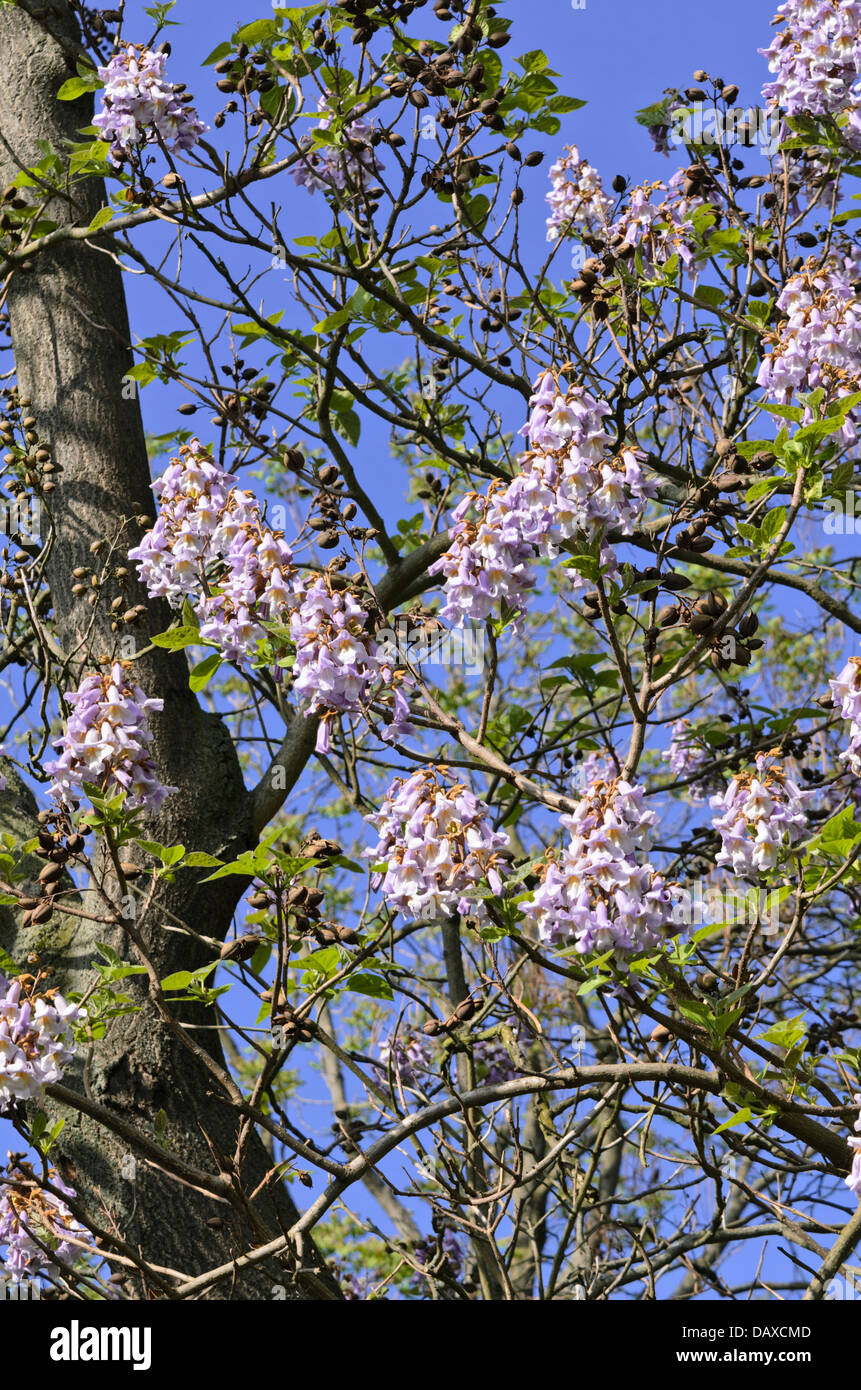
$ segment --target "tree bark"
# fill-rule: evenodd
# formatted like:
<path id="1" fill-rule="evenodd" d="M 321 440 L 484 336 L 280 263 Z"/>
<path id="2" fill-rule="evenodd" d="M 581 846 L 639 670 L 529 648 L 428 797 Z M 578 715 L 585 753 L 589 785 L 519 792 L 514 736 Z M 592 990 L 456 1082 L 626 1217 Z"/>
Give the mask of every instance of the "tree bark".
<path id="1" fill-rule="evenodd" d="M 109 604 L 120 593 L 133 605 L 147 598 L 133 577 L 105 585 L 95 609 L 72 593 L 74 567 L 94 564 L 89 544 L 100 539 L 115 547 L 120 565 L 145 528 L 132 518 L 154 514 L 140 404 L 123 393 L 123 377 L 132 364 L 122 273 L 103 245 L 77 241 L 35 254 L 32 271 L 12 275 L 8 302 L 19 391 L 31 401 L 39 435 L 63 470 L 52 499 L 54 538 L 47 573 L 54 607 L 56 636 L 69 662 L 66 676 L 72 688 L 97 657 L 115 651 Z M 152 1263 L 193 1275 L 228 1260 L 242 1249 L 278 1235 L 297 1218 L 286 1189 L 270 1183 L 251 1214 L 182 1184 L 149 1161 L 138 1161 L 135 1181 L 122 1176 L 129 1145 L 91 1117 L 51 1102 L 67 1121 L 60 1153 L 74 1164 L 81 1201 L 102 1228 L 112 1228 Z M 130 984 L 140 1011 L 112 1021 L 87 1062 L 87 1096 L 152 1136 L 155 1116 L 164 1110 L 166 1152 L 212 1175 L 231 1162 L 238 1124 L 222 1087 L 161 1019 L 142 975 Z M 252 808 L 229 733 L 219 718 L 202 710 L 189 688 L 185 656 L 156 649 L 134 662 L 134 676 L 149 696 L 163 698 L 165 712 L 153 718 L 154 752 L 162 780 L 178 788 L 145 832 L 158 841 L 230 857 L 255 843 Z M 21 5 L 0 8 L 4 80 L 0 92 L 0 175 L 8 184 L 20 168 L 38 162 L 42 140 L 60 153 L 92 119 L 92 99 L 58 103 L 55 92 L 74 70 L 76 26 L 67 6 L 59 0 L 36 19 Z M 236 877 L 201 886 L 202 871 L 178 871 L 174 883 L 162 885 L 140 933 L 159 977 L 212 960 L 213 949 L 163 927 L 168 913 L 210 937 L 225 938 L 243 883 Z M 91 982 L 95 942 L 104 939 L 129 960 L 135 954 L 121 925 L 108 929 L 67 916 L 39 931 L 23 931 L 7 909 L 0 921 L 0 944 L 20 963 L 37 944 L 54 986 L 81 993 Z M 85 225 L 106 201 L 103 181 L 92 177 L 52 200 L 45 214 L 61 224 Z M 213 1290 L 213 1298 L 269 1298 L 274 1284 L 285 1285 L 288 1297 L 314 1297 L 307 1283 L 290 1284 L 281 1265 Z M 0 806 L 1 826 L 32 836 L 35 804 L 26 787 L 12 783 Z M 181 1021 L 211 1026 L 190 1035 L 223 1067 L 224 1059 L 212 1011 L 189 1007 Z M 260 1184 L 271 1166 L 264 1145 L 254 1135 L 240 1183 L 247 1194 Z M 164 603 L 151 603 L 143 624 L 150 634 L 164 630 L 172 618 Z M 64 1081 L 83 1094 L 83 1061 Z M 302 1262 L 321 1270 L 319 1256 L 311 1248 Z M 101 911 L 100 901 L 88 892 L 84 906 Z M 139 650 L 150 640 L 134 626 Z M 225 1224 L 217 1231 L 204 1223 L 215 1217 Z M 338 1296 L 325 1270 L 322 1281 Z"/>

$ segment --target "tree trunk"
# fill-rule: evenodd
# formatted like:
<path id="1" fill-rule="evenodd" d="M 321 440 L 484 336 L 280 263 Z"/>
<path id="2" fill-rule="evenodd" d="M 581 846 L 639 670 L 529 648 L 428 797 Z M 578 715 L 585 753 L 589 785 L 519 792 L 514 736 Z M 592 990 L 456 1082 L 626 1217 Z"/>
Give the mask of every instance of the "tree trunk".
<path id="1" fill-rule="evenodd" d="M 116 549 L 119 565 L 145 529 L 133 517 L 153 514 L 149 467 L 138 400 L 123 394 L 123 376 L 132 364 L 122 274 L 105 248 L 79 241 L 34 254 L 31 271 L 14 271 L 8 300 L 19 391 L 30 400 L 38 434 L 63 470 L 52 498 L 54 538 L 48 569 L 58 642 L 70 662 L 64 678 L 74 688 L 93 659 L 116 650 L 109 604 L 121 593 L 130 606 L 147 598 L 133 577 L 105 585 L 95 608 L 71 593 L 75 566 L 94 564 L 89 545 L 100 538 Z M 297 1218 L 284 1187 L 270 1184 L 250 1214 L 194 1189 L 139 1159 L 133 1181 L 122 1175 L 129 1145 L 91 1118 L 51 1103 L 67 1120 L 60 1153 L 74 1164 L 80 1198 L 101 1227 L 114 1229 L 152 1263 L 192 1275 L 229 1260 L 234 1253 L 278 1235 Z M 202 1172 L 219 1173 L 215 1152 L 228 1168 L 236 1143 L 236 1119 L 221 1085 L 160 1019 L 143 975 L 131 982 L 140 1011 L 112 1021 L 94 1049 L 87 1068 L 87 1095 L 152 1136 L 155 1116 L 164 1111 L 166 1150 Z M 230 857 L 254 843 L 251 807 L 230 735 L 219 718 L 202 711 L 189 688 L 185 656 L 156 650 L 135 662 L 134 675 L 149 696 L 163 698 L 165 711 L 153 718 L 154 752 L 162 780 L 179 788 L 146 827 L 149 838 Z M 74 70 L 75 22 L 60 0 L 37 20 L 19 5 L 0 8 L 4 79 L 0 93 L 0 173 L 6 182 L 40 158 L 39 140 L 60 152 L 92 119 L 92 100 L 58 103 L 55 92 Z M 214 949 L 163 927 L 170 914 L 210 937 L 225 938 L 243 881 L 234 877 L 201 886 L 202 871 L 178 871 L 174 884 L 163 884 L 140 932 L 160 977 L 213 959 Z M 128 960 L 136 958 L 122 927 L 107 928 L 67 916 L 38 931 L 22 931 L 7 910 L 0 924 L 0 942 L 16 962 L 24 961 L 35 944 L 52 971 L 50 984 L 82 992 L 91 982 L 95 941 L 106 940 Z M 85 226 L 106 201 L 102 180 L 91 178 L 52 200 L 45 214 L 58 223 Z M 283 1266 L 268 1266 L 212 1291 L 211 1297 L 268 1298 L 279 1282 L 291 1297 L 311 1297 L 302 1284 L 290 1285 Z M 10 781 L 10 791 L 0 801 L 0 824 L 32 836 L 34 805 L 27 789 Z M 262 1182 L 271 1164 L 256 1134 L 248 1148 L 241 1188 L 248 1194 Z M 149 634 L 165 630 L 172 615 L 163 603 L 151 603 L 143 624 Z M 224 1067 L 219 1035 L 210 1027 L 189 1034 Z M 213 1012 L 189 1006 L 182 1020 L 212 1026 Z M 70 1087 L 83 1091 L 83 1062 L 64 1078 Z M 150 640 L 140 626 L 128 628 L 142 650 Z M 84 899 L 89 910 L 103 910 L 91 892 Z M 204 1224 L 215 1217 L 225 1222 L 219 1231 Z M 313 1249 L 303 1262 L 321 1267 Z"/>

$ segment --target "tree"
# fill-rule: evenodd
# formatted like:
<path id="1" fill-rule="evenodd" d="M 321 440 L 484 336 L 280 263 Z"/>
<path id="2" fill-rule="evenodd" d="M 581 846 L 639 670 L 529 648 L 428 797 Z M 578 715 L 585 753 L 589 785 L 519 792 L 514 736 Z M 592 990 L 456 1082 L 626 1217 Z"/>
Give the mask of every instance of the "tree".
<path id="1" fill-rule="evenodd" d="M 220 42 L 203 66 L 227 102 L 207 130 L 170 54 L 168 6 L 134 17 L 62 3 L 0 9 L 8 81 L 0 99 L 3 271 L 14 372 L 0 419 L 9 547 L 0 579 L 12 708 L 3 738 L 0 1101 L 28 1151 L 11 1157 L 0 1195 L 0 1238 L 12 1278 L 41 1277 L 66 1297 L 592 1299 L 839 1295 L 857 1237 L 859 1061 L 851 974 L 857 959 L 861 662 L 834 656 L 861 624 L 852 610 L 855 422 L 861 405 L 858 264 L 843 187 L 856 173 L 857 35 L 826 97 L 809 74 L 815 43 L 855 35 L 848 4 L 811 36 L 790 3 L 761 107 L 738 107 L 738 90 L 702 72 L 637 117 L 683 167 L 662 183 L 611 183 L 563 141 L 579 110 L 541 50 L 502 56 L 518 28 L 481 0 L 279 7 Z M 165 331 L 135 340 L 126 314 L 123 274 L 147 279 Z M 139 393 L 169 387 L 171 429 L 145 435 Z M 546 209 L 536 210 L 538 134 L 555 147 Z"/>

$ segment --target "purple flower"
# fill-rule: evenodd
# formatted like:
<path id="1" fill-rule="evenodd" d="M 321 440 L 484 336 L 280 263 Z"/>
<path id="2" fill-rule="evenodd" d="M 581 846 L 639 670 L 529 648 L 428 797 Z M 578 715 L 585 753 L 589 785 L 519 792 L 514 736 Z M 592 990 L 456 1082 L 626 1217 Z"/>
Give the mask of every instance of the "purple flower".
<path id="1" fill-rule="evenodd" d="M 391 1068 L 393 1074 L 405 1086 L 412 1086 L 418 1081 L 419 1073 L 428 1069 L 429 1063 L 424 1039 L 409 1035 L 406 1039 L 399 1037 L 387 1039 L 382 1043 L 379 1053 L 380 1061 L 387 1071 Z"/>
<path id="2" fill-rule="evenodd" d="M 43 994 L 24 991 L 22 1000 L 22 979 L 15 979 L 8 985 L 0 976 L 0 1036 L 0 1111 L 15 1102 L 40 1098 L 45 1086 L 60 1081 L 64 1065 L 74 1057 L 75 1046 L 71 1026 L 85 1017 L 85 1012 L 66 1001 L 62 995 L 53 990 Z M 25 984 L 33 977 L 22 977 Z"/>
<path id="3" fill-rule="evenodd" d="M 150 51 L 143 46 L 130 44 L 112 57 L 107 67 L 98 67 L 98 74 L 105 85 L 102 112 L 96 116 L 93 123 L 100 131 L 102 138 L 110 143 L 110 158 L 116 166 L 136 147 L 161 141 L 172 151 L 192 149 L 207 127 L 198 117 L 193 107 L 186 104 L 174 85 L 165 80 L 166 54 Z"/>
<path id="4" fill-rule="evenodd" d="M 149 748 L 153 736 L 149 726 L 148 713 L 163 709 L 162 699 L 148 699 L 138 685 L 126 683 L 122 663 L 115 661 L 108 672 L 86 676 L 77 691 L 66 693 L 72 707 L 63 734 L 53 743 L 61 756 L 45 764 L 43 769 L 54 777 L 50 795 L 76 804 L 80 801 L 84 782 L 96 783 L 105 793 L 126 792 L 128 808 L 146 807 L 155 811 L 176 788 L 161 784 Z"/>
<path id="5" fill-rule="evenodd" d="M 284 619 L 293 600 L 290 585 L 294 572 L 292 553 L 282 534 L 265 526 L 256 497 L 239 486 L 237 477 L 219 468 L 197 439 L 193 439 L 152 486 L 161 504 L 158 519 L 139 546 L 129 551 L 129 558 L 137 563 L 139 576 L 151 597 L 164 596 L 173 608 L 179 608 L 187 597 L 200 623 L 200 641 L 216 645 L 227 659 L 243 665 L 255 657 L 258 644 L 267 637 L 266 621 Z"/>
<path id="6" fill-rule="evenodd" d="M 370 184 L 382 167 L 370 142 L 374 124 L 357 118 L 343 128 L 343 145 L 325 145 L 312 150 L 312 137 L 308 135 L 302 139 L 303 155 L 292 171 L 295 182 L 312 193 L 316 190 L 354 195 Z M 324 94 L 317 99 L 321 117 L 318 128 L 325 131 L 330 128 L 335 114 L 330 108 L 330 94 Z"/>
<path id="7" fill-rule="evenodd" d="M 784 22 L 768 48 L 759 50 L 767 59 L 774 80 L 763 87 L 763 96 L 770 107 L 778 107 L 788 116 L 804 113 L 816 116 L 848 114 L 848 123 L 844 128 L 844 137 L 856 148 L 861 147 L 861 123 L 859 119 L 859 76 L 861 72 L 861 5 L 855 0 L 787 0 L 779 9 L 775 20 Z"/>
<path id="8" fill-rule="evenodd" d="M 861 1137 L 850 1137 L 848 1142 L 854 1151 L 853 1159 L 850 1172 L 844 1181 L 857 1197 L 861 1199 Z M 861 1131 L 861 1114 L 854 1124 L 855 1132 Z M 861 1094 L 855 1094 L 853 1098 L 856 1105 L 861 1106 Z"/>
<path id="9" fill-rule="evenodd" d="M 564 154 L 550 168 L 551 187 L 545 197 L 550 210 L 546 223 L 548 241 L 554 242 L 567 230 L 574 227 L 588 231 L 605 230 L 612 201 L 603 191 L 600 175 L 585 159 L 581 159 L 576 146 L 568 146 Z"/>
<path id="10" fill-rule="evenodd" d="M 695 732 L 688 719 L 680 719 L 673 724 L 671 740 L 668 751 L 669 770 L 677 777 L 686 779 L 710 761 L 708 751 L 696 741 Z M 692 801 L 698 802 L 703 800 L 715 790 L 715 777 L 711 776 L 691 782 L 687 789 Z M 717 786 L 723 786 L 719 780 Z"/>
<path id="11" fill-rule="evenodd" d="M 713 819 L 712 824 L 720 833 L 722 845 L 716 860 L 717 866 L 729 866 L 734 874 L 755 877 L 775 867 L 786 852 L 804 838 L 808 829 L 806 807 L 813 793 L 802 791 L 777 762 L 773 753 L 756 755 L 756 772 L 742 772 L 733 777 L 726 790 L 710 799 L 710 806 L 723 813 Z"/>
<path id="12" fill-rule="evenodd" d="M 395 779 L 379 811 L 365 817 L 378 831 L 378 845 L 365 851 L 366 858 L 386 862 L 386 871 L 375 880 L 390 908 L 412 919 L 435 917 L 456 911 L 482 917 L 486 914 L 481 899 L 472 896 L 476 887 L 488 885 L 494 893 L 500 892 L 507 862 L 498 853 L 509 846 L 508 834 L 490 829 L 490 809 L 444 766 L 420 769 L 407 780 Z"/>
<path id="13" fill-rule="evenodd" d="M 661 945 L 661 929 L 672 917 L 672 901 L 669 884 L 641 857 L 648 852 L 649 834 L 658 818 L 643 805 L 643 788 L 618 778 L 597 780 L 585 793 L 570 816 L 561 816 L 561 824 L 570 831 L 570 842 L 559 857 L 549 856 L 541 871 L 541 882 L 530 900 L 521 905 L 527 922 L 543 941 L 558 942 L 572 939 L 581 953 L 611 948 L 623 952 Z"/>
<path id="14" fill-rule="evenodd" d="M 1 1181 L 5 1184 L 0 1201 L 0 1247 L 6 1247 L 2 1266 L 13 1283 L 33 1279 L 41 1275 L 56 1278 L 73 1265 L 81 1249 L 80 1242 L 92 1241 L 92 1236 L 73 1216 L 67 1205 L 53 1193 L 45 1190 L 22 1172 L 14 1170 Z M 50 1183 L 68 1196 L 75 1197 L 75 1190 L 66 1185 L 53 1168 L 49 1175 Z"/>
<path id="15" fill-rule="evenodd" d="M 824 389 L 823 407 L 857 391 L 861 382 L 861 305 L 851 285 L 858 274 L 857 255 L 840 258 L 833 257 L 820 269 L 811 258 L 804 270 L 790 276 L 776 303 L 786 316 L 775 332 L 765 336 L 772 346 L 771 354 L 760 364 L 757 380 L 769 399 L 778 404 L 790 404 L 797 392 L 809 392 L 819 387 Z M 852 412 L 838 436 L 844 444 L 856 443 L 857 431 Z M 810 423 L 814 415 L 806 408 L 803 423 Z"/>
<path id="16" fill-rule="evenodd" d="M 464 1265 L 464 1256 L 459 1242 L 452 1230 L 446 1226 L 440 1236 L 426 1238 L 416 1243 L 414 1249 L 415 1256 L 425 1268 L 432 1266 L 439 1272 L 445 1271 L 455 1280 L 459 1280 L 462 1274 Z M 414 1271 L 409 1281 L 414 1288 L 421 1290 L 425 1285 L 420 1271 Z"/>
<path id="17" fill-rule="evenodd" d="M 850 770 L 857 776 L 861 775 L 861 658 L 851 657 L 837 678 L 829 682 L 832 696 L 839 703 L 842 719 L 850 721 L 850 740 L 848 746 L 841 755 L 841 760 L 846 762 Z"/>
<path id="18" fill-rule="evenodd" d="M 663 265 L 674 255 L 678 255 L 686 268 L 692 265 L 695 247 L 695 230 L 690 214 L 705 201 L 700 196 L 686 196 L 682 189 L 686 174 L 680 169 L 667 181 L 644 182 L 630 190 L 627 204 L 609 230 L 616 255 L 624 245 L 637 248 L 647 271 Z"/>
<path id="19" fill-rule="evenodd" d="M 442 572 L 446 580 L 446 602 L 440 614 L 457 626 L 485 620 L 504 602 L 516 613 L 522 610 L 536 577 L 531 563 L 539 554 L 552 559 L 558 552 L 557 540 L 580 536 L 589 541 L 600 540 L 611 526 L 629 535 L 646 499 L 654 494 L 654 486 L 643 478 L 641 452 L 626 447 L 616 456 L 610 456 L 611 442 L 602 422 L 610 412 L 606 403 L 595 400 L 582 386 L 573 385 L 563 393 L 553 372 L 545 372 L 538 380 L 530 400 L 531 414 L 521 433 L 526 435 L 531 449 L 523 456 L 521 469 L 508 484 L 495 479 L 484 496 L 470 492 L 453 512 L 452 541 L 448 551 L 431 566 L 431 573 Z M 613 550 L 601 541 L 601 562 L 611 575 L 616 568 Z M 466 515 L 473 508 L 478 514 L 476 521 Z"/>

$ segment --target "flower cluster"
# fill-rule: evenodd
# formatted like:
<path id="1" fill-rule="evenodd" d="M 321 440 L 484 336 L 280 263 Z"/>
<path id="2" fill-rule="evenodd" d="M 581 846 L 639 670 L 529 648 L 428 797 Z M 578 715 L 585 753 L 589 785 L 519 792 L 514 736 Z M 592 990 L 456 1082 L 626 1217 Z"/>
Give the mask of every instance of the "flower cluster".
<path id="1" fill-rule="evenodd" d="M 394 1075 L 404 1086 L 410 1086 L 417 1082 L 420 1071 L 426 1071 L 429 1064 L 425 1045 L 422 1039 L 410 1035 L 405 1039 L 398 1037 L 387 1039 L 381 1044 L 379 1055 L 380 1061 L 388 1073 L 389 1067 Z"/>
<path id="2" fill-rule="evenodd" d="M 486 886 L 498 894 L 505 865 L 499 851 L 509 848 L 508 835 L 490 828 L 490 809 L 444 766 L 422 768 L 406 780 L 396 779 L 387 793 L 380 811 L 365 817 L 378 832 L 378 844 L 364 853 L 373 861 L 386 861 L 386 871 L 375 879 L 389 907 L 414 920 L 454 912 L 483 916 L 482 900 L 470 897 L 475 888 Z"/>
<path id="3" fill-rule="evenodd" d="M 165 80 L 166 54 L 130 44 L 113 56 L 107 66 L 98 68 L 98 74 L 104 84 L 103 109 L 93 121 L 104 140 L 110 142 L 110 156 L 114 164 L 120 164 L 132 149 L 142 145 L 160 142 L 173 151 L 190 151 L 207 128 L 174 85 Z"/>
<path id="4" fill-rule="evenodd" d="M 841 718 L 850 721 L 850 738 L 848 746 L 841 755 L 841 760 L 846 762 L 850 770 L 857 776 L 861 775 L 861 658 L 851 657 L 836 679 L 829 681 L 832 697 L 839 703 Z"/>
<path id="5" fill-rule="evenodd" d="M 574 385 L 563 393 L 552 371 L 541 375 L 530 399 L 531 414 L 523 430 L 530 446 L 512 482 L 493 481 L 484 497 L 471 493 L 453 511 L 452 542 L 446 553 L 430 569 L 445 574 L 447 599 L 440 615 L 459 626 L 486 619 L 503 600 L 514 613 L 520 610 L 536 578 L 530 562 L 539 554 L 552 558 L 557 552 L 555 541 L 581 535 L 588 541 L 600 540 L 609 526 L 629 535 L 646 499 L 653 495 L 653 485 L 643 477 L 641 453 L 628 447 L 617 457 L 609 456 L 611 441 L 602 424 L 610 407 L 592 397 L 582 386 Z M 601 562 L 612 573 L 616 557 L 602 541 Z M 474 506 L 479 512 L 478 520 L 469 519 L 467 514 Z"/>
<path id="6" fill-rule="evenodd" d="M 25 976 L 8 983 L 0 977 L 0 1104 L 0 1111 L 15 1102 L 40 1098 L 45 1086 L 61 1080 L 63 1067 L 74 1057 L 74 1042 L 71 1026 L 82 1018 L 82 1012 L 77 1006 L 67 1003 L 61 994 L 53 990 L 43 993 L 35 993 L 33 977 Z"/>
<path id="7" fill-rule="evenodd" d="M 105 793 L 126 792 L 128 809 L 143 807 L 157 811 L 168 795 L 177 789 L 162 784 L 149 749 L 153 736 L 147 715 L 164 707 L 162 699 L 148 699 L 137 684 L 127 682 L 121 662 L 115 662 L 105 673 L 87 675 L 76 692 L 66 692 L 71 710 L 61 737 L 53 743 L 59 754 L 58 759 L 45 763 L 44 770 L 54 778 L 50 794 L 74 804 L 80 802 L 85 782 L 94 783 Z"/>
<path id="8" fill-rule="evenodd" d="M 293 672 L 295 693 L 309 698 L 307 713 L 311 714 L 322 708 L 357 714 L 371 685 L 380 675 L 375 643 L 368 629 L 368 615 L 349 590 L 334 587 L 329 575 L 319 575 L 310 584 L 297 580 L 296 591 L 302 597 L 290 615 L 290 629 L 297 652 Z"/>
<path id="9" fill-rule="evenodd" d="M 735 874 L 754 877 L 775 867 L 785 848 L 794 846 L 805 836 L 808 826 L 806 806 L 813 793 L 801 790 L 777 761 L 773 753 L 756 755 L 756 772 L 742 772 L 733 777 L 725 791 L 712 797 L 709 804 L 721 814 L 713 819 L 712 825 L 719 831 L 722 843 L 716 862 L 718 866 L 729 866 Z"/>
<path id="10" fill-rule="evenodd" d="M 456 1281 L 460 1279 L 464 1266 L 464 1255 L 459 1242 L 451 1229 L 446 1227 L 438 1238 L 430 1237 L 416 1242 L 414 1249 L 415 1257 L 426 1270 L 430 1266 L 438 1273 L 444 1272 Z M 410 1278 L 410 1284 L 419 1291 L 425 1286 L 421 1271 L 414 1271 Z"/>
<path id="11" fill-rule="evenodd" d="M 292 171 L 295 182 L 312 193 L 316 190 L 353 194 L 365 188 L 382 168 L 371 143 L 373 124 L 359 118 L 344 127 L 342 145 L 327 145 L 311 150 L 312 136 L 305 136 L 302 143 L 302 156 Z M 318 100 L 318 107 L 321 117 L 318 128 L 328 132 L 335 115 L 329 108 L 329 97 L 325 93 Z"/>
<path id="12" fill-rule="evenodd" d="M 861 5 L 855 0 L 788 0 L 779 7 L 776 20 L 784 22 L 768 49 L 759 50 L 767 59 L 774 80 L 763 87 L 763 96 L 769 106 L 778 107 L 788 116 L 804 113 L 817 116 L 848 112 L 846 137 L 853 146 L 861 146 L 861 120 L 859 116 L 859 78 L 861 74 Z"/>
<path id="13" fill-rule="evenodd" d="M 517 1074 L 517 1070 L 504 1044 L 495 1039 L 477 1039 L 472 1045 L 473 1059 L 479 1069 L 479 1084 L 497 1084 L 514 1078 Z"/>
<path id="14" fill-rule="evenodd" d="M 237 478 L 219 467 L 196 438 L 191 440 L 152 486 L 160 502 L 159 518 L 138 546 L 129 551 L 129 558 L 137 563 L 139 576 L 151 597 L 165 597 L 173 608 L 179 608 L 187 597 L 200 623 L 200 641 L 216 644 L 227 659 L 242 664 L 255 654 L 258 643 L 267 636 L 263 623 L 282 616 L 291 601 L 292 553 L 281 534 L 264 525 L 259 504 L 253 494 L 239 487 Z"/>
<path id="15" fill-rule="evenodd" d="M 668 760 L 670 771 L 675 777 L 687 779 L 693 776 L 702 767 L 709 762 L 709 755 L 706 749 L 696 742 L 694 731 L 688 719 L 680 719 L 673 724 L 671 740 L 668 750 Z M 714 777 L 710 776 L 691 782 L 687 788 L 688 793 L 693 801 L 701 801 L 714 790 Z"/>
<path id="16" fill-rule="evenodd" d="M 580 157 L 577 146 L 568 146 L 565 154 L 550 167 L 551 187 L 545 197 L 550 210 L 546 223 L 548 241 L 555 242 L 568 229 L 574 227 L 589 231 L 605 228 L 613 201 L 604 193 L 599 172 Z"/>
<path id="17" fill-rule="evenodd" d="M 775 333 L 764 335 L 773 348 L 760 367 L 756 380 L 773 402 L 780 404 L 791 404 L 794 393 L 811 391 L 821 386 L 825 392 L 825 405 L 857 391 L 861 385 L 861 305 L 851 283 L 859 270 L 854 256 L 841 260 L 833 258 L 819 269 L 811 258 L 805 268 L 789 278 L 776 303 L 786 316 Z M 857 440 L 857 431 L 850 415 L 839 435 L 847 445 Z M 806 411 L 805 424 L 813 417 Z"/>
<path id="18" fill-rule="evenodd" d="M 844 1182 L 860 1200 L 861 1198 L 861 1135 L 857 1134 L 861 1129 L 861 1113 L 854 1126 L 857 1137 L 850 1137 L 848 1142 L 854 1153 L 850 1172 Z M 855 1094 L 853 1098 L 856 1105 L 861 1106 L 861 1094 Z"/>
<path id="19" fill-rule="evenodd" d="M 83 1242 L 91 1242 L 92 1236 L 74 1217 L 62 1198 L 44 1189 L 23 1172 L 13 1173 L 4 1181 L 4 1189 L 0 1198 L 0 1247 L 4 1247 L 3 1268 L 14 1283 L 34 1279 L 41 1275 L 56 1278 L 62 1274 L 62 1268 L 73 1265 Z M 70 1198 L 76 1196 L 75 1190 L 67 1185 L 53 1168 L 49 1174 L 49 1183 Z"/>
<path id="20" fill-rule="evenodd" d="M 641 856 L 648 853 L 649 834 L 658 817 L 643 806 L 643 788 L 616 777 L 610 781 L 599 780 L 583 795 L 572 814 L 561 818 L 562 825 L 570 831 L 571 841 L 559 857 L 549 857 L 541 869 L 541 881 L 530 900 L 521 905 L 528 923 L 532 925 L 542 940 L 555 942 L 572 938 L 581 953 L 612 948 L 621 951 L 648 948 L 661 943 L 661 928 L 672 919 L 671 887 Z"/>
<path id="21" fill-rule="evenodd" d="M 632 189 L 626 206 L 608 231 L 616 256 L 627 246 L 637 248 L 647 271 L 668 261 L 673 255 L 678 255 L 684 266 L 689 268 L 694 258 L 695 232 L 691 216 L 696 207 L 703 205 L 703 199 L 696 195 L 685 195 L 681 189 L 687 175 L 681 169 L 667 181 L 645 182 Z"/>

